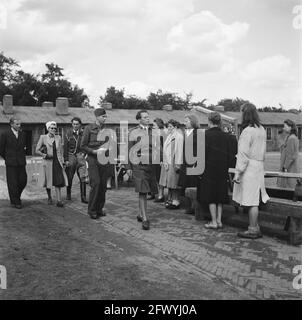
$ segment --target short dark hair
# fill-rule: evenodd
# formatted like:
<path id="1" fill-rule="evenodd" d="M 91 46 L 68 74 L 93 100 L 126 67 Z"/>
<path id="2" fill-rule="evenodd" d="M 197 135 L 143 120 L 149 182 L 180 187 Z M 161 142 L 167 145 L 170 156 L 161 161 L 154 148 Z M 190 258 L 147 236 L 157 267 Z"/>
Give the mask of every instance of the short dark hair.
<path id="1" fill-rule="evenodd" d="M 142 113 L 146 113 L 149 114 L 147 110 L 139 110 L 136 115 L 136 120 L 140 120 L 142 116 L 141 115 Z"/>
<path id="2" fill-rule="evenodd" d="M 221 124 L 221 117 L 220 113 L 219 113 L 215 111 L 213 112 L 211 112 L 208 117 L 208 120 L 212 123 L 214 124 L 212 125 L 220 126 Z"/>
<path id="3" fill-rule="evenodd" d="M 246 102 L 248 103 L 244 103 L 241 107 L 242 113 L 242 123 L 241 125 L 243 129 L 244 129 L 249 126 L 256 127 L 254 126 L 260 127 L 261 123 L 260 124 L 260 119 L 258 114 L 256 106 L 254 104 L 250 103 Z"/>
<path id="4" fill-rule="evenodd" d="M 165 126 L 164 121 L 160 118 L 155 118 L 154 121 L 157 125 L 159 128 L 159 129 L 163 129 Z"/>
<path id="5" fill-rule="evenodd" d="M 290 127 L 291 127 L 290 135 L 291 134 L 293 134 L 297 136 L 297 127 L 294 121 L 290 120 L 291 119 L 287 119 L 283 122 L 286 124 Z"/>
<path id="6" fill-rule="evenodd" d="M 167 123 L 167 128 L 170 123 L 173 127 L 180 128 L 181 126 L 181 124 L 177 121 L 173 119 L 170 119 Z"/>
<path id="7" fill-rule="evenodd" d="M 9 121 L 10 126 L 11 125 L 15 123 L 14 122 L 15 120 L 19 120 L 20 122 L 20 119 L 16 116 L 12 116 Z"/>
<path id="8" fill-rule="evenodd" d="M 80 118 L 78 117 L 73 117 L 71 121 L 71 123 L 74 121 L 78 121 L 81 125 L 82 123 L 82 122 Z"/>

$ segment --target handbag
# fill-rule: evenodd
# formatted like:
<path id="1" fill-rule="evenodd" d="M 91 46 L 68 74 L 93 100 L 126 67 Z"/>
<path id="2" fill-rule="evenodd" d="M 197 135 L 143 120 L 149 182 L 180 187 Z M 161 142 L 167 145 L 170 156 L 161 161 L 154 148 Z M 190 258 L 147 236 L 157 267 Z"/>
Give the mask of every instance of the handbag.
<path id="1" fill-rule="evenodd" d="M 42 145 L 40 149 L 39 150 L 41 153 L 46 154 L 47 154 L 47 149 L 46 145 Z"/>

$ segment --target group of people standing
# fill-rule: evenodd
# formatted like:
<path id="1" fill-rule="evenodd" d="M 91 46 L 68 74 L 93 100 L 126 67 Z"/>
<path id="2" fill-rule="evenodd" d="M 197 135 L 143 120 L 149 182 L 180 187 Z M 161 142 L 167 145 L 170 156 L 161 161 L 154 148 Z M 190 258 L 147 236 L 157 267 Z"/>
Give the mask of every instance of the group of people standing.
<path id="1" fill-rule="evenodd" d="M 265 203 L 269 198 L 265 190 L 264 177 L 264 163 L 266 148 L 266 132 L 260 122 L 256 107 L 252 104 L 247 103 L 242 106 L 242 130 L 238 144 L 235 136 L 223 130 L 221 115 L 217 112 L 211 112 L 208 117 L 208 129 L 199 134 L 199 124 L 196 115 L 188 114 L 184 117 L 185 129 L 182 129 L 180 123 L 172 119 L 165 124 L 162 119 L 156 118 L 151 126 L 148 110 L 140 110 L 135 117 L 139 125 L 129 131 L 129 161 L 126 168 L 134 180 L 135 190 L 138 194 L 138 211 L 137 220 L 142 223 L 143 230 L 150 230 L 150 222 L 147 216 L 147 199 L 153 199 L 158 203 L 163 202 L 168 210 L 180 209 L 180 195 L 184 195 L 184 190 L 189 187 L 197 187 L 197 201 L 202 205 L 207 205 L 211 215 L 211 222 L 204 224 L 207 229 L 219 229 L 223 227 L 222 222 L 223 205 L 230 202 L 229 191 L 230 185 L 234 185 L 232 199 L 240 205 L 248 208 L 249 216 L 249 229 L 237 235 L 241 237 L 255 239 L 261 237 L 258 221 L 258 208 L 261 201 Z M 76 172 L 80 181 L 81 201 L 88 204 L 88 214 L 94 220 L 106 215 L 104 209 L 110 164 L 99 163 L 98 154 L 104 147 L 105 140 L 100 139 L 99 133 L 106 128 L 106 110 L 99 108 L 94 111 L 96 121 L 82 129 L 81 118 L 72 118 L 72 129 L 65 134 L 63 138 L 56 134 L 57 126 L 56 122 L 50 121 L 46 123 L 47 134 L 41 135 L 36 148 L 36 153 L 43 157 L 39 178 L 39 185 L 45 187 L 48 195 L 48 204 L 52 204 L 51 188 L 55 186 L 57 206 L 63 207 L 61 191 L 62 187 L 67 187 L 67 200 L 71 200 L 71 190 L 73 178 Z M 22 208 L 20 197 L 27 181 L 25 166 L 25 142 L 19 119 L 14 117 L 10 121 L 11 128 L 1 136 L 0 147 L 0 155 L 6 160 L 8 188 L 11 204 L 17 208 Z M 295 127 L 291 121 L 285 121 L 284 128 L 288 136 L 282 148 L 282 171 L 288 171 L 295 167 L 298 151 Z M 201 158 L 196 161 L 203 161 L 202 170 L 196 174 L 188 174 L 188 170 L 198 165 L 188 161 L 186 151 L 189 143 L 193 158 L 198 156 L 197 148 L 203 144 Z M 89 200 L 86 199 L 87 167 L 90 186 Z M 230 182 L 229 168 L 235 168 L 235 174 Z M 185 213 L 194 213 L 190 203 Z M 165 198 L 165 187 L 168 191 Z M 131 159 L 140 159 L 132 162 Z"/>

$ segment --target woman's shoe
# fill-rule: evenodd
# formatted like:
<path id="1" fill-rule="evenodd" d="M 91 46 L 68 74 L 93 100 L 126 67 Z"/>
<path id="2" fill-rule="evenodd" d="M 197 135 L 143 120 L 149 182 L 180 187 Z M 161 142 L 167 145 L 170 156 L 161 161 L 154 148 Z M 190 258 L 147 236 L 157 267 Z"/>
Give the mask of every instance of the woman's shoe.
<path id="1" fill-rule="evenodd" d="M 165 206 L 168 210 L 172 204 L 172 202 L 173 201 L 169 200 L 165 202 Z"/>
<path id="2" fill-rule="evenodd" d="M 203 226 L 207 229 L 212 229 L 217 230 L 218 228 L 217 224 L 215 224 L 217 225 L 213 224 L 213 222 L 211 222 L 206 224 Z"/>
<path id="3" fill-rule="evenodd" d="M 249 239 L 253 239 L 253 240 L 255 239 L 262 238 L 262 235 L 260 231 L 256 233 L 253 233 L 249 231 L 244 231 L 246 232 L 238 232 L 237 235 L 239 237 Z"/>
<path id="4" fill-rule="evenodd" d="M 158 197 L 156 198 L 155 198 L 154 202 L 159 203 L 165 202 L 164 201 L 164 197 Z"/>
<path id="5" fill-rule="evenodd" d="M 218 229 L 223 229 L 223 226 L 221 222 L 217 222 L 217 225 Z"/>
<path id="6" fill-rule="evenodd" d="M 142 221 L 142 229 L 145 230 L 149 230 L 150 228 L 150 224 L 148 220 L 144 220 L 146 221 Z"/>
<path id="7" fill-rule="evenodd" d="M 180 204 L 174 205 L 176 204 L 171 203 L 171 204 L 168 208 L 168 209 L 175 210 L 180 208 Z"/>
<path id="8" fill-rule="evenodd" d="M 139 214 L 137 217 L 137 221 L 140 222 L 144 221 L 143 220 L 141 216 Z"/>
<path id="9" fill-rule="evenodd" d="M 64 207 L 63 203 L 60 201 L 58 201 L 56 205 L 58 207 Z"/>
<path id="10" fill-rule="evenodd" d="M 52 205 L 53 203 L 52 198 L 48 198 L 48 205 Z"/>

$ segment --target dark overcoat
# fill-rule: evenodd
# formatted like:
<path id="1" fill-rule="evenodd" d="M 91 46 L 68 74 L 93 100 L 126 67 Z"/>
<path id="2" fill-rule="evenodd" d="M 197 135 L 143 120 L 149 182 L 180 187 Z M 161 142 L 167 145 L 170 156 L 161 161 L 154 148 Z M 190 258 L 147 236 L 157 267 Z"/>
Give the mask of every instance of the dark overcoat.
<path id="1" fill-rule="evenodd" d="M 2 133 L 1 137 L 0 138 L 0 154 L 5 160 L 6 167 L 7 166 L 25 166 L 26 164 L 26 157 L 25 153 L 26 149 L 25 145 L 25 136 L 24 132 L 20 131 L 19 133 L 18 140 L 15 136 L 11 129 L 9 129 Z"/>
<path id="2" fill-rule="evenodd" d="M 197 200 L 201 203 L 208 203 L 206 204 L 215 203 L 228 203 L 228 172 L 230 157 L 229 153 L 230 141 L 228 134 L 223 132 L 219 127 L 213 127 L 205 131 L 205 169 L 203 174 L 199 178 L 197 184 Z"/>

